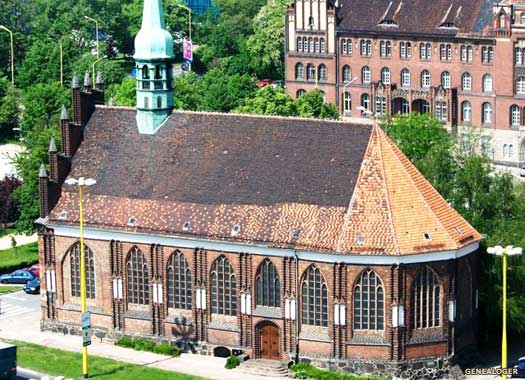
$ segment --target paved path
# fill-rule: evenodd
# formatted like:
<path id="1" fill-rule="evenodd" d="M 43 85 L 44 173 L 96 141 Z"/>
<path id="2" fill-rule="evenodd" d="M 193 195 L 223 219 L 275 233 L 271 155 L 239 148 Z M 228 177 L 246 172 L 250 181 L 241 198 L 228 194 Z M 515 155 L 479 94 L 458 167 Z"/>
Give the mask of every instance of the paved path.
<path id="1" fill-rule="evenodd" d="M 2 180 L 5 176 L 10 175 L 15 175 L 16 173 L 14 162 L 16 155 L 22 151 L 23 147 L 19 145 L 13 144 L 5 144 L 0 146 L 0 180 Z"/>
<path id="2" fill-rule="evenodd" d="M 4 236 L 0 238 L 0 251 L 12 248 L 12 246 L 11 237 L 14 236 L 18 246 L 24 245 L 36 242 L 38 239 L 37 234 L 34 234 L 29 236 L 25 235 L 10 235 Z"/>
<path id="3" fill-rule="evenodd" d="M 228 370 L 223 367 L 227 359 L 190 354 L 183 354 L 177 358 L 172 358 L 148 352 L 140 352 L 106 343 L 94 338 L 89 349 L 89 354 L 121 361 L 200 376 L 210 379 L 225 380 L 266 380 L 266 377 L 246 374 L 236 370 Z M 40 331 L 40 295 L 26 295 L 21 291 L 0 297 L 2 308 L 20 306 L 21 302 L 28 310 L 24 313 L 13 312 L 0 320 L 0 339 L 14 339 L 75 352 L 81 352 L 81 337 L 58 334 Z"/>

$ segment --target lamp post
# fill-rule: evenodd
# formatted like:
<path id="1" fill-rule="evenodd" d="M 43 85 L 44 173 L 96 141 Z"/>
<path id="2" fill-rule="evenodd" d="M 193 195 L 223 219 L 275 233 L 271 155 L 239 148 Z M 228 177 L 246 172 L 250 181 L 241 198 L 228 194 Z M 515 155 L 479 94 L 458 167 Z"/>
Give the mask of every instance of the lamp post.
<path id="1" fill-rule="evenodd" d="M 95 77 L 96 79 L 95 72 L 95 68 L 96 64 L 105 59 L 106 57 L 107 59 L 107 56 L 103 56 L 103 57 L 96 60 L 92 65 L 92 72 L 93 76 L 92 76 L 94 83 L 95 81 Z"/>
<path id="2" fill-rule="evenodd" d="M 87 311 L 86 298 L 86 284 L 85 261 L 84 238 L 84 227 L 83 204 L 83 188 L 86 186 L 92 186 L 96 184 L 96 180 L 88 178 L 81 177 L 77 179 L 73 178 L 68 178 L 65 182 L 66 184 L 71 186 L 78 185 L 79 191 L 79 203 L 80 225 L 80 275 L 81 297 L 81 308 L 82 316 L 84 316 Z M 87 347 L 83 341 L 82 356 L 83 379 L 89 378 L 88 371 L 88 356 Z"/>
<path id="3" fill-rule="evenodd" d="M 99 25 L 98 21 L 86 15 L 85 14 L 84 18 L 95 23 L 96 29 L 96 42 L 97 58 L 99 58 Z"/>
<path id="4" fill-rule="evenodd" d="M 507 345 L 506 322 L 506 314 L 507 292 L 507 256 L 514 256 L 522 254 L 522 247 L 515 247 L 510 245 L 504 248 L 499 245 L 494 247 L 489 247 L 486 252 L 493 255 L 502 257 L 503 290 L 503 294 L 502 307 L 503 310 L 502 315 L 503 320 L 502 333 L 502 354 L 501 358 L 502 362 L 501 365 L 502 370 L 505 370 L 507 367 Z M 502 379 L 507 379 L 506 373 L 502 373 Z"/>
<path id="5" fill-rule="evenodd" d="M 174 4 L 177 6 L 188 11 L 189 19 L 189 41 L 193 40 L 192 39 L 192 24 L 191 26 L 192 20 L 192 12 L 191 8 L 187 7 L 186 5 L 180 4 Z"/>
<path id="6" fill-rule="evenodd" d="M 11 80 L 13 87 L 14 85 L 14 45 L 13 32 L 9 29 L 6 27 L 2 25 L 0 25 L 0 29 L 6 31 L 10 34 L 10 42 L 11 62 Z"/>

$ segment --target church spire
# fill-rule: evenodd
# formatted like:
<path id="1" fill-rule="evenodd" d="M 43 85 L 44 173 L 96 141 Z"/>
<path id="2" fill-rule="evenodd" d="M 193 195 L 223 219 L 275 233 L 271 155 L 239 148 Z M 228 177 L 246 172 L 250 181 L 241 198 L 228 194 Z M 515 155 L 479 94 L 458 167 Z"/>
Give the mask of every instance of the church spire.
<path id="1" fill-rule="evenodd" d="M 154 134 L 171 113 L 174 105 L 172 82 L 172 63 L 174 58 L 173 45 L 173 39 L 170 33 L 165 29 L 162 0 L 144 0 L 143 16 L 141 28 L 135 39 L 135 51 L 134 58 L 136 62 L 137 84 L 137 123 L 140 133 L 147 134 Z"/>

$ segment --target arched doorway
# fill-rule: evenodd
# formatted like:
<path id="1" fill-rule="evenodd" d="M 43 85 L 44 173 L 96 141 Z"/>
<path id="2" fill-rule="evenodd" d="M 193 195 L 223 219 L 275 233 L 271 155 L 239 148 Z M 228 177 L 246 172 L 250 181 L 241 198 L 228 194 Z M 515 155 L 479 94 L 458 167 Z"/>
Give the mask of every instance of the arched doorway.
<path id="1" fill-rule="evenodd" d="M 268 321 L 259 323 L 256 328 L 258 345 L 257 346 L 258 348 L 257 357 L 261 359 L 274 360 L 281 360 L 280 345 L 280 340 L 279 327 L 273 323 Z"/>
<path id="2" fill-rule="evenodd" d="M 417 99 L 412 102 L 412 111 L 415 112 L 422 114 L 429 113 L 430 111 L 430 106 L 429 102 L 423 99 Z"/>
<path id="3" fill-rule="evenodd" d="M 393 111 L 392 113 L 394 114 L 398 114 L 398 113 L 402 114 L 406 114 L 410 113 L 410 106 L 409 102 L 405 99 L 400 97 L 393 99 L 393 103 L 392 107 Z"/>

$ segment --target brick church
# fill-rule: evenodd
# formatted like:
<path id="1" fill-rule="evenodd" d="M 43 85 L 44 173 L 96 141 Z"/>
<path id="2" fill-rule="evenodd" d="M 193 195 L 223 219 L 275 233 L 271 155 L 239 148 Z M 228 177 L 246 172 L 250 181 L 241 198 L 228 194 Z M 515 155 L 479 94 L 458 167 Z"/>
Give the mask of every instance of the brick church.
<path id="1" fill-rule="evenodd" d="M 126 335 L 187 344 L 203 355 L 242 351 L 253 357 L 287 362 L 299 358 L 324 367 L 337 363 L 340 370 L 373 373 L 398 373 L 430 363 L 436 368 L 476 345 L 477 297 L 477 250 L 481 236 L 439 195 L 379 127 L 311 119 L 174 111 L 172 84 L 173 39 L 164 29 L 161 0 L 145 0 L 142 28 L 136 38 L 137 108 L 104 106 L 103 78 L 72 80 L 72 117 L 63 109 L 61 152 L 50 142 L 49 165 L 40 168 L 39 255 L 44 274 L 42 280 L 42 329 L 78 334 L 80 330 L 80 269 L 78 188 L 64 184 L 66 178 L 93 178 L 97 184 L 85 188 L 84 201 L 87 296 L 95 335 L 111 339 Z"/>
<path id="2" fill-rule="evenodd" d="M 433 113 L 450 130 L 456 133 L 467 144 L 467 132 L 472 125 L 481 132 L 481 148 L 496 164 L 508 166 L 525 165 L 525 2 L 519 0 L 296 0 L 288 8 L 286 22 L 286 83 L 288 93 L 294 97 L 316 88 L 324 92 L 327 102 L 336 103 L 341 114 L 349 119 L 370 117 L 358 108 L 363 107 L 377 114 Z"/>

